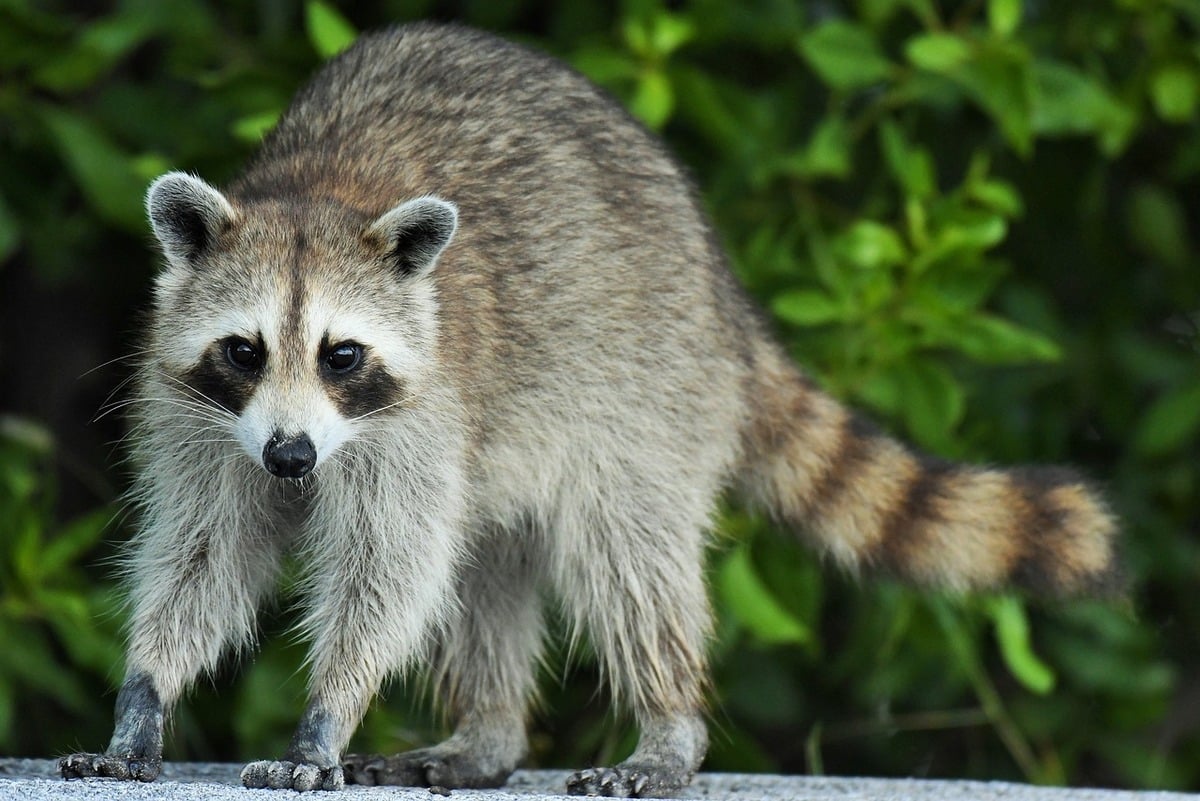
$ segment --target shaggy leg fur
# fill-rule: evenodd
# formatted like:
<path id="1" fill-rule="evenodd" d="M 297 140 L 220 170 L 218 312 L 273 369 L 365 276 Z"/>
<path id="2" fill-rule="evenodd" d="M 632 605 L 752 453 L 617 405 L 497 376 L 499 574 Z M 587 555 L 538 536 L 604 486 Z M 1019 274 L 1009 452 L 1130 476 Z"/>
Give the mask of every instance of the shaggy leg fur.
<path id="1" fill-rule="evenodd" d="M 241 773 L 245 786 L 304 790 L 341 788 L 343 781 L 341 754 L 361 716 L 387 674 L 406 667 L 449 610 L 452 583 L 461 552 L 459 476 L 454 463 L 446 460 L 454 441 L 433 446 L 417 441 L 410 448 L 371 454 L 375 470 L 357 471 L 357 453 L 324 472 L 309 522 L 309 535 L 304 551 L 313 570 L 308 591 L 311 609 L 303 627 L 311 636 L 312 689 L 310 702 L 283 760 L 251 762 Z M 436 431 L 436 421 L 416 421 L 425 425 L 406 429 L 424 432 Z M 437 457 L 426 463 L 418 461 L 422 455 Z"/>
<path id="2" fill-rule="evenodd" d="M 228 646 L 246 644 L 251 638 L 257 606 L 275 581 L 279 559 L 279 541 L 266 519 L 258 519 L 275 498 L 254 498 L 254 505 L 163 504 L 152 508 L 131 560 L 132 608 L 127 661 L 127 678 L 117 698 L 115 731 L 105 754 L 77 753 L 59 760 L 63 777 L 101 776 L 129 780 L 153 781 L 161 768 L 164 718 L 178 697 L 200 672 L 212 669 Z M 242 481 L 242 477 L 196 475 L 197 493 L 224 491 L 226 498 L 237 499 L 239 494 L 225 487 L 213 488 L 212 482 Z"/>
<path id="3" fill-rule="evenodd" d="M 674 521 L 661 527 L 648 527 L 643 521 L 617 521 L 624 530 L 620 536 L 608 536 L 609 528 L 596 531 L 587 547 L 562 549 L 566 568 L 561 578 L 577 585 L 562 596 L 577 604 L 574 615 L 588 630 L 617 698 L 631 705 L 642 732 L 639 745 L 627 760 L 612 768 L 594 768 L 573 773 L 566 787 L 571 794 L 634 797 L 669 795 L 689 782 L 706 753 L 707 735 L 701 711 L 704 676 L 704 647 L 710 623 L 702 571 L 702 544 L 698 521 Z M 653 541 L 675 538 L 670 548 L 659 546 L 656 553 L 672 555 L 668 559 L 638 560 L 635 555 L 654 552 Z M 639 546 L 630 547 L 629 538 L 644 540 Z"/>
<path id="4" fill-rule="evenodd" d="M 459 581 L 460 616 L 452 625 L 439 650 L 437 684 L 440 696 L 458 724 L 452 737 L 437 745 L 388 757 L 351 755 L 344 762 L 348 782 L 371 785 L 380 784 L 458 788 L 498 787 L 503 784 L 527 750 L 525 713 L 534 683 L 537 656 L 541 648 L 542 622 L 537 582 L 526 532 L 497 531 L 481 540 Z"/>

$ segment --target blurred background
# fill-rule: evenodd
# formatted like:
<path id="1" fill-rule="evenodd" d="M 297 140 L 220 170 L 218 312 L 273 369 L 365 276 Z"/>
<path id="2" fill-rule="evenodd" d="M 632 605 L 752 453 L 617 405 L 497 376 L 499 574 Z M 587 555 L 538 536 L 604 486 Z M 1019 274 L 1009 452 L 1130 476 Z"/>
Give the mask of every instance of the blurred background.
<path id="1" fill-rule="evenodd" d="M 840 575 L 763 522 L 732 506 L 723 512 L 711 557 L 712 596 L 720 617 L 713 653 L 711 770 L 1012 779 L 1049 783 L 1200 790 L 1200 542 L 1197 537 L 1200 425 L 1198 217 L 1200 213 L 1200 2 L 1196 0 L 969 0 L 682 1 L 366 0 L 342 7 L 327 1 L 0 0 L 0 754 L 47 757 L 106 744 L 120 668 L 122 616 L 113 560 L 132 528 L 118 501 L 126 480 L 119 406 L 156 262 L 140 202 L 147 182 L 167 169 L 188 169 L 218 184 L 233 176 L 306 76 L 364 29 L 412 19 L 461 20 L 556 54 L 610 90 L 661 135 L 693 173 L 741 280 L 762 304 L 795 355 L 831 391 L 929 452 L 975 461 L 1075 464 L 1106 488 L 1124 520 L 1131 589 L 1129 603 L 1049 602 L 1005 596 L 952 598 Z M 172 759 L 242 760 L 280 754 L 301 709 L 305 681 L 287 595 L 264 616 L 262 652 L 202 683 L 177 713 L 167 751 Z M 556 643 L 547 662 L 530 763 L 545 768 L 612 762 L 633 746 L 630 722 L 612 714 L 587 653 L 569 663 Z M 369 714 L 354 748 L 391 751 L 436 740 L 445 730 L 416 680 L 397 682 Z"/>

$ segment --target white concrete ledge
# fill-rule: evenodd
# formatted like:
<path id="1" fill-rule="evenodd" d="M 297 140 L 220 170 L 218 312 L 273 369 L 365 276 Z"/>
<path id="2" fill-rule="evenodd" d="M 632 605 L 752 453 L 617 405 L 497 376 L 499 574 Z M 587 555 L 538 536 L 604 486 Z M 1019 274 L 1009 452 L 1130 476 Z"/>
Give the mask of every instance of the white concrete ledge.
<path id="1" fill-rule="evenodd" d="M 735 801 L 1198 801 L 1200 795 L 1166 792 L 1147 792 L 1041 787 L 1010 783 L 903 779 L 877 779 L 709 773 L 699 775 L 679 798 Z M 254 795 L 280 797 L 278 790 L 246 790 L 239 783 L 240 764 L 167 763 L 158 781 L 147 784 L 99 779 L 65 781 L 58 777 L 55 760 L 0 759 L 0 799 L 31 801 L 111 801 L 246 801 Z M 570 798 L 562 794 L 567 771 L 518 771 L 505 788 L 498 790 L 454 790 L 451 796 L 462 801 L 528 801 Z M 361 801 L 393 799 L 440 801 L 441 797 L 421 788 L 351 787 L 336 793 L 321 793 L 313 797 L 322 801 L 351 796 Z"/>

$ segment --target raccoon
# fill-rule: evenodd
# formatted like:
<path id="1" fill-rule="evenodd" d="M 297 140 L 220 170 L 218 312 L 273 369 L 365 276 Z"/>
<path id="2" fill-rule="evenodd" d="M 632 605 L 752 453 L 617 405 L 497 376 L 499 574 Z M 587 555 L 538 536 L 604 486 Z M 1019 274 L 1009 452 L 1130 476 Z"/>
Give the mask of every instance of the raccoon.
<path id="1" fill-rule="evenodd" d="M 547 599 L 593 644 L 614 698 L 639 724 L 640 742 L 624 763 L 572 773 L 566 787 L 573 794 L 658 797 L 686 786 L 706 754 L 705 645 L 712 623 L 702 567 L 716 500 L 731 490 L 793 528 L 837 563 L 958 591 L 1016 585 L 1056 595 L 1103 591 L 1116 583 L 1115 522 L 1103 499 L 1075 473 L 1053 468 L 992 469 L 931 459 L 884 435 L 823 393 L 786 355 L 734 281 L 687 176 L 659 142 L 589 81 L 547 56 L 463 27 L 418 24 L 363 36 L 301 90 L 248 167 L 223 191 L 180 171 L 161 176 L 148 190 L 146 209 L 166 264 L 157 279 L 133 403 L 134 501 L 142 516 L 128 564 L 131 605 L 126 678 L 117 698 L 115 731 L 106 752 L 64 757 L 61 774 L 153 781 L 161 766 L 164 717 L 192 681 L 230 650 L 251 646 L 258 606 L 272 593 L 285 553 L 306 567 L 304 631 L 310 641 L 310 698 L 289 748 L 280 760 L 251 762 L 241 776 L 246 787 L 336 789 L 345 783 L 475 787 L 500 786 L 524 756 Z M 386 676 L 426 662 L 455 732 L 439 745 L 393 756 L 344 755 L 351 733 Z"/>

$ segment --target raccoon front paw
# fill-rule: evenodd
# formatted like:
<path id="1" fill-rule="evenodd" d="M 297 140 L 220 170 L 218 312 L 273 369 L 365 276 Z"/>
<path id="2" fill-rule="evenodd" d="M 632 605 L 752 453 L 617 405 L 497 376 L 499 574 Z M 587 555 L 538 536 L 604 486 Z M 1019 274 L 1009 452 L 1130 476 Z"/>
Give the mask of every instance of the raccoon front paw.
<path id="1" fill-rule="evenodd" d="M 369 755 L 348 755 L 342 759 L 347 782 L 367 786 L 382 785 L 456 788 L 491 788 L 503 786 L 515 766 L 496 764 L 494 759 L 481 758 L 476 754 L 447 747 L 443 744 L 391 756 Z"/>
<path id="2" fill-rule="evenodd" d="M 575 772 L 567 779 L 567 793 L 573 795 L 630 798 L 659 798 L 670 797 L 690 782 L 691 774 L 646 766 L 624 765 L 613 768 L 590 768 Z"/>
<path id="3" fill-rule="evenodd" d="M 257 761 L 247 764 L 241 773 L 241 779 L 244 786 L 250 788 L 289 789 L 299 791 L 328 790 L 341 790 L 344 786 L 344 776 L 342 766 L 321 766 L 309 763 L 285 761 Z"/>
<path id="4" fill-rule="evenodd" d="M 77 753 L 61 758 L 58 763 L 59 772 L 66 780 L 93 777 L 101 777 L 121 780 L 149 782 L 154 781 L 159 774 L 162 764 L 161 758 L 149 758 L 130 755 L 117 755 L 86 753 Z"/>

